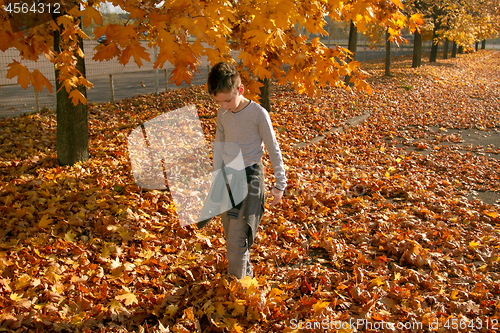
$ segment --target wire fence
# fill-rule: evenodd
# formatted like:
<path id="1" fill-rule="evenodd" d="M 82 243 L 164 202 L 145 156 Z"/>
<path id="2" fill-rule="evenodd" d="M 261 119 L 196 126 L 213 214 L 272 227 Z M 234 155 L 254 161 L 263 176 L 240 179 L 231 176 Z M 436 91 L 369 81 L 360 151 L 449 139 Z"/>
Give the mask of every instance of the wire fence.
<path id="1" fill-rule="evenodd" d="M 169 87 L 166 78 L 174 67 L 166 63 L 165 69 L 153 70 L 155 58 L 155 49 L 149 47 L 146 41 L 140 42 L 149 54 L 151 61 L 144 61 L 140 68 L 132 59 L 126 66 L 122 65 L 115 59 L 101 62 L 92 60 L 95 53 L 96 41 L 84 41 L 86 77 L 95 87 L 87 90 L 87 97 L 89 102 L 94 103 L 108 102 L 113 99 L 118 100 L 123 98 L 163 91 Z M 16 49 L 12 48 L 0 54 L 0 116 L 14 116 L 22 113 L 36 111 L 44 107 L 55 109 L 56 105 L 55 80 L 54 66 L 48 59 L 41 57 L 37 62 L 20 59 L 19 53 Z M 30 86 L 26 91 L 18 85 L 16 79 L 7 79 L 8 64 L 14 59 L 18 61 L 31 70 L 37 69 L 46 76 L 53 86 L 53 93 L 49 92 L 45 86 L 41 93 Z M 204 78 L 199 73 L 194 79 L 193 85 Z M 206 59 L 201 59 L 202 65 L 206 63 Z M 175 88 L 171 84 L 169 88 Z"/>
<path id="2" fill-rule="evenodd" d="M 90 103 L 103 103 L 144 94 L 158 93 L 178 86 L 169 85 L 169 76 L 173 67 L 167 63 L 164 69 L 154 70 L 153 66 L 156 56 L 156 49 L 148 47 L 148 42 L 143 41 L 142 45 L 149 53 L 151 61 L 145 61 L 140 68 L 132 61 L 123 67 L 116 59 L 101 62 L 91 60 L 95 52 L 96 41 L 85 41 L 84 45 L 86 73 L 87 78 L 95 86 L 87 91 L 87 98 Z M 20 59 L 19 52 L 12 48 L 0 54 L 0 117 L 13 116 L 28 112 L 35 112 L 45 107 L 52 109 L 56 109 L 55 76 L 53 64 L 44 57 L 35 62 Z M 44 87 L 42 93 L 37 92 L 32 86 L 25 90 L 18 85 L 16 79 L 6 79 L 8 69 L 7 65 L 14 59 L 31 69 L 38 69 L 47 77 L 54 87 L 52 94 Z M 379 45 L 371 49 L 366 41 L 359 41 L 356 57 L 357 61 L 365 61 L 379 59 L 385 57 L 385 48 Z M 208 60 L 201 58 L 200 73 L 196 74 L 191 83 L 192 85 L 205 84 L 208 73 Z M 391 56 L 410 55 L 413 51 L 413 44 L 403 44 L 399 47 L 391 46 Z M 332 40 L 331 45 L 347 45 L 347 40 Z M 423 46 L 423 52 L 430 52 L 431 42 L 425 42 Z M 490 49 L 500 49 L 500 44 L 490 44 L 486 45 Z M 443 46 L 439 45 L 439 52 L 443 52 Z M 237 52 L 232 57 L 237 58 Z M 179 87 L 187 86 L 185 83 Z M 451 45 L 449 50 L 451 54 Z"/>

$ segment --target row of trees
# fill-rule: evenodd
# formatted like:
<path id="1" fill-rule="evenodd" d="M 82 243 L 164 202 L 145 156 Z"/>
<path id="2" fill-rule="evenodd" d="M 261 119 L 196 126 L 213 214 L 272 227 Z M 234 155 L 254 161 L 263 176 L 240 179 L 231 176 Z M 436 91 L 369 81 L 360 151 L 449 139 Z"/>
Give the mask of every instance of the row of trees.
<path id="1" fill-rule="evenodd" d="M 151 61 L 140 41 L 146 31 L 150 46 L 157 46 L 159 50 L 154 67 L 161 68 L 168 62 L 174 66 L 170 79 L 172 83 L 189 82 L 197 70 L 200 58 L 205 55 L 212 65 L 219 61 L 231 59 L 231 50 L 239 51 L 239 66 L 250 95 L 254 98 L 259 95 L 264 106 L 270 110 L 269 89 L 271 77 L 282 83 L 289 82 L 297 91 L 313 95 L 326 85 L 371 91 L 358 62 L 353 61 L 355 51 L 350 45 L 349 50 L 340 47 L 328 48 L 318 38 L 308 39 L 309 34 L 327 35 L 325 18 L 350 25 L 352 31 L 360 31 L 369 36 L 376 36 L 376 31 L 386 31 L 388 40 L 397 43 L 405 42 L 400 31 L 405 28 L 418 33 L 420 25 L 424 34 L 431 26 L 436 36 L 450 38 L 465 45 L 471 40 L 459 34 L 452 35 L 450 31 L 465 31 L 465 26 L 452 25 L 452 13 L 460 13 L 468 7 L 453 7 L 452 3 L 466 3 L 473 8 L 472 2 L 480 2 L 489 8 L 489 14 L 498 16 L 498 8 L 493 10 L 487 0 L 448 1 L 442 0 L 413 1 L 391 0 L 320 0 L 306 1 L 284 0 L 225 0 L 203 1 L 198 0 L 144 1 L 113 0 L 112 4 L 129 13 L 126 23 L 104 23 L 99 8 L 105 5 L 103 0 L 58 0 L 64 4 L 60 13 L 51 13 L 48 19 L 34 13 L 13 12 L 12 1 L 0 0 L 0 48 L 4 51 L 12 47 L 18 49 L 21 58 L 36 61 L 43 55 L 55 65 L 57 98 L 57 151 L 60 164 L 71 164 L 88 158 L 88 145 L 86 89 L 93 86 L 85 77 L 82 40 L 88 38 L 83 29 L 95 23 L 94 39 L 106 34 L 107 43 L 98 45 L 93 60 L 105 61 L 115 58 L 124 65 L 133 59 L 140 68 L 144 61 Z M 32 71 L 13 59 L 7 74 L 9 78 L 17 77 L 18 83 L 26 89 L 30 84 L 41 91 L 44 85 L 51 92 L 52 84 L 36 70 Z M 490 17 L 478 16 L 477 21 L 486 26 L 480 28 L 482 39 L 496 31 L 498 27 L 490 24 Z M 446 14 L 432 15 L 440 10 L 445 10 Z M 194 37 L 194 42 L 188 41 L 188 36 Z M 35 5 L 43 1 L 31 0 Z M 31 28 L 23 31 L 20 27 Z"/>
<path id="2" fill-rule="evenodd" d="M 471 49 L 475 43 L 476 51 L 480 41 L 484 50 L 486 39 L 496 36 L 500 30 L 500 4 L 495 0 L 405 0 L 403 14 L 408 17 L 419 16 L 415 21 L 419 24 L 419 29 L 411 29 L 414 33 L 413 39 L 414 47 L 412 67 L 420 67 L 422 59 L 422 41 L 431 40 L 432 44 L 429 61 L 436 62 L 439 43 L 444 43 L 444 57 L 447 57 L 450 42 L 453 43 L 452 50 L 452 56 L 456 56 L 457 52 L 461 53 L 464 49 Z M 349 45 L 349 50 L 356 53 L 356 32 L 360 30 L 373 44 L 385 39 L 386 43 L 386 74 L 390 76 L 390 49 L 391 41 L 399 45 L 402 41 L 392 35 L 389 28 L 384 31 L 381 26 L 370 22 L 366 24 L 364 18 L 360 18 L 361 23 L 356 21 L 351 22 Z"/>
<path id="3" fill-rule="evenodd" d="M 411 13 L 418 13 L 423 17 L 422 36 L 417 32 L 415 36 L 415 42 L 421 44 L 422 37 L 434 40 L 430 55 L 430 62 L 435 62 L 437 58 L 438 43 L 444 43 L 447 52 L 449 42 L 453 42 L 453 53 L 456 54 L 457 48 L 464 49 L 469 48 L 473 45 L 481 41 L 484 49 L 486 39 L 496 36 L 500 30 L 500 3 L 496 0 L 409 0 L 406 9 Z M 413 67 L 419 66 L 421 61 L 421 50 L 414 58 Z"/>

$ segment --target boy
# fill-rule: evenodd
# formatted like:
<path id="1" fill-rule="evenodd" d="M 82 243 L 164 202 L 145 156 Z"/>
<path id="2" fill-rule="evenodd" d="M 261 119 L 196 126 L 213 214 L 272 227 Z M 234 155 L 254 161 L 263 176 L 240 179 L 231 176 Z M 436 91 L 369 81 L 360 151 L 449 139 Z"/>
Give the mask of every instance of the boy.
<path id="1" fill-rule="evenodd" d="M 268 206 L 273 207 L 281 201 L 286 184 L 286 177 L 281 152 L 279 148 L 268 112 L 258 104 L 243 97 L 244 90 L 239 73 L 230 62 L 220 62 L 213 67 L 208 76 L 208 91 L 212 98 L 219 103 L 221 107 L 218 111 L 216 135 L 214 144 L 213 165 L 214 170 L 221 169 L 223 163 L 228 166 L 237 154 L 231 147 L 238 146 L 244 161 L 248 187 L 248 194 L 244 200 L 233 209 L 221 215 L 227 249 L 228 269 L 229 274 L 241 279 L 247 276 L 253 277 L 253 271 L 250 261 L 249 250 L 253 242 L 260 222 L 264 212 L 265 198 L 265 191 L 262 158 L 264 151 L 264 144 L 267 149 L 276 179 L 276 183 L 270 192 L 273 199 Z M 203 222 L 199 227 L 203 227 Z"/>

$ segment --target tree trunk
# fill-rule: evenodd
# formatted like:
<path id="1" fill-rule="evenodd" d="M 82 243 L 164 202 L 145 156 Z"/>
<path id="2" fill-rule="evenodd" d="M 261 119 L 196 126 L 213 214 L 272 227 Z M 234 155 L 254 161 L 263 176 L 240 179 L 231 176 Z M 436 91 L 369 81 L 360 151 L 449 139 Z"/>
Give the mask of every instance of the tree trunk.
<path id="1" fill-rule="evenodd" d="M 464 49 L 463 46 L 459 46 L 458 49 L 458 54 L 463 54 L 464 50 L 463 52 Z"/>
<path id="2" fill-rule="evenodd" d="M 479 42 L 476 42 L 475 45 L 475 51 L 477 52 L 479 48 Z"/>
<path id="3" fill-rule="evenodd" d="M 449 39 L 446 39 L 444 44 L 443 59 L 448 59 L 448 55 L 449 43 Z"/>
<path id="4" fill-rule="evenodd" d="M 88 104 L 84 105 L 80 103 L 74 107 L 69 97 L 69 94 L 64 87 L 61 89 L 62 84 L 57 79 L 59 74 L 59 70 L 55 69 L 57 100 L 57 142 L 56 146 L 58 162 L 62 165 L 72 165 L 80 161 L 84 161 L 89 158 L 88 139 Z M 75 50 L 74 54 L 77 59 L 76 67 L 85 77 L 85 65 L 84 60 Z M 54 31 L 54 49 L 57 54 L 61 52 L 59 41 L 61 30 Z M 79 85 L 78 89 L 86 98 L 86 88 Z M 83 41 L 81 37 L 78 37 L 78 44 L 83 51 Z"/>
<path id="5" fill-rule="evenodd" d="M 349 35 L 348 50 L 352 53 L 351 56 L 352 60 L 350 61 L 354 61 L 356 56 L 357 46 L 357 28 L 352 20 L 351 19 Z M 350 82 L 351 76 L 347 75 L 346 76 L 344 81 L 347 85 L 352 86 L 352 83 Z"/>
<path id="6" fill-rule="evenodd" d="M 430 57 L 429 61 L 432 62 L 436 62 L 437 60 L 438 47 L 438 43 L 434 40 L 437 38 L 436 29 L 434 29 L 433 32 L 432 43 Z"/>
<path id="7" fill-rule="evenodd" d="M 485 49 L 486 45 L 486 41 L 484 38 L 481 43 L 481 49 Z"/>
<path id="8" fill-rule="evenodd" d="M 330 19 L 330 23 L 328 25 L 328 48 L 330 48 L 331 37 L 332 31 L 332 23 Z"/>
<path id="9" fill-rule="evenodd" d="M 386 32 L 385 38 L 386 36 L 386 48 L 385 67 L 385 75 L 387 76 L 391 76 L 390 68 L 391 66 L 391 48 L 390 35 L 388 29 Z"/>
<path id="10" fill-rule="evenodd" d="M 422 48 L 422 37 L 420 32 L 416 31 L 415 30 L 414 41 L 413 60 L 412 65 L 413 69 L 421 66 Z"/>
<path id="11" fill-rule="evenodd" d="M 454 58 L 456 58 L 457 52 L 457 44 L 454 40 L 452 48 L 452 53 L 451 57 Z"/>
<path id="12" fill-rule="evenodd" d="M 271 80 L 266 78 L 266 79 L 259 81 L 264 84 L 263 85 L 260 89 L 259 100 L 260 105 L 263 107 L 269 112 L 273 111 L 272 110 L 271 101 L 271 95 L 270 90 L 271 84 Z"/>

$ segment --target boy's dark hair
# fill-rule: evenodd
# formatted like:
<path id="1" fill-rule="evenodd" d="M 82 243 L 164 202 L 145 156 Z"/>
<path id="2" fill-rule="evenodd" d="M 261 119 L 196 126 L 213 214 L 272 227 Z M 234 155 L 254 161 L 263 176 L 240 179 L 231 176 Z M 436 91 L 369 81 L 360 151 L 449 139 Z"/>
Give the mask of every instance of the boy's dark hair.
<path id="1" fill-rule="evenodd" d="M 212 68 L 208 76 L 207 87 L 208 85 L 208 91 L 210 95 L 214 96 L 221 92 L 226 93 L 232 92 L 236 93 L 241 83 L 241 78 L 239 73 L 231 62 L 219 62 Z"/>

